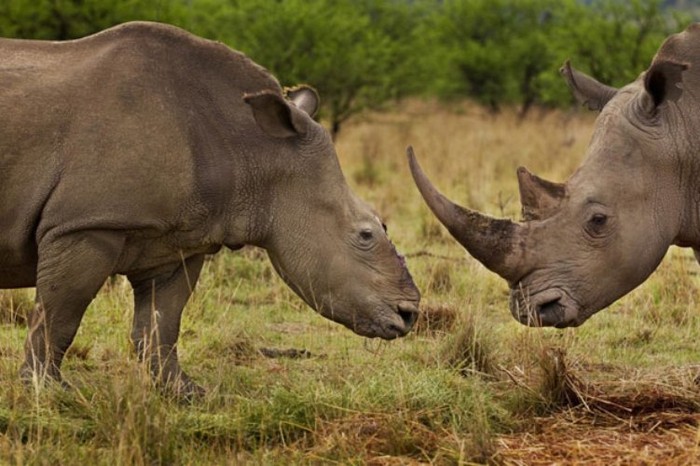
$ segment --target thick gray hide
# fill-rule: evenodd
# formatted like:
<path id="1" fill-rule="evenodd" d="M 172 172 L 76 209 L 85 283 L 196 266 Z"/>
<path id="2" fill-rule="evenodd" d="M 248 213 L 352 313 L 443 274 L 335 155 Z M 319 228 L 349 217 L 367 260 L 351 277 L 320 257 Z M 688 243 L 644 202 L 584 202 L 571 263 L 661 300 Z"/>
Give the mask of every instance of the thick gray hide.
<path id="1" fill-rule="evenodd" d="M 126 274 L 134 289 L 135 311 L 132 338 L 141 356 L 150 360 L 157 379 L 186 394 L 200 390 L 178 367 L 176 348 L 181 312 L 197 280 L 206 254 L 218 251 L 222 245 L 235 249 L 247 244 L 265 248 L 279 274 L 313 309 L 362 335 L 390 339 L 407 334 L 416 318 L 419 295 L 402 259 L 390 243 L 376 214 L 349 191 L 328 134 L 309 116 L 319 107 L 316 92 L 306 86 L 292 89 L 287 101 L 277 81 L 265 70 L 222 44 L 200 39 L 179 29 L 153 23 L 128 23 L 77 41 L 51 42 L 0 39 L 0 288 L 37 286 L 37 301 L 26 346 L 25 377 L 43 373 L 58 379 L 61 361 L 75 334 L 85 309 L 110 274 Z"/>
<path id="2" fill-rule="evenodd" d="M 593 136 L 582 164 L 564 184 L 552 183 L 535 176 L 522 167 L 518 170 L 523 216 L 523 222 L 512 224 L 462 208 L 446 207 L 450 203 L 432 188 L 414 159 L 411 164 L 415 179 L 429 206 L 472 255 L 508 281 L 511 288 L 511 310 L 515 318 L 524 324 L 563 327 L 579 325 L 642 283 L 656 269 L 671 244 L 700 250 L 700 27 L 696 24 L 681 33 L 669 37 L 662 45 L 650 66 L 637 80 L 619 90 L 606 86 L 565 64 L 561 72 L 576 98 L 591 109 L 600 111 Z M 495 237 L 497 231 L 499 248 L 485 248 Z"/>

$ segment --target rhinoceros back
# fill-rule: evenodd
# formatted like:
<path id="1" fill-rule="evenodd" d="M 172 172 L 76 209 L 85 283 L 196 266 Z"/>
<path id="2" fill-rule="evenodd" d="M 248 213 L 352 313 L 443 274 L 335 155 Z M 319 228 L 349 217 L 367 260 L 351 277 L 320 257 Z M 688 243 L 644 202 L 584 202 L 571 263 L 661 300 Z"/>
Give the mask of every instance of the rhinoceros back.
<path id="1" fill-rule="evenodd" d="M 214 210 L 219 185 L 236 183 L 222 174 L 246 161 L 239 148 L 251 146 L 246 139 L 257 129 L 241 95 L 265 89 L 281 90 L 278 83 L 267 71 L 222 44 L 201 39 L 174 27 L 151 23 L 128 23 L 79 40 L 59 42 L 0 39 L 0 251 L 0 286 L 30 286 L 36 266 L 37 242 L 46 235 L 81 229 L 118 229 L 156 236 L 167 230 L 198 228 L 196 224 Z"/>

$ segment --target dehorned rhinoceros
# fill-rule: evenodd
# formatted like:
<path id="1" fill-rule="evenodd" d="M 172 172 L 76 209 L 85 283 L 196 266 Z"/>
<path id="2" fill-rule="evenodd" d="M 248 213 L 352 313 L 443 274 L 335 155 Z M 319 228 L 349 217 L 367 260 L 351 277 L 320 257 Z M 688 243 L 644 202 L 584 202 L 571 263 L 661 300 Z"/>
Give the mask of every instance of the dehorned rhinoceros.
<path id="1" fill-rule="evenodd" d="M 431 185 L 409 149 L 409 160 L 414 178 L 427 204 L 455 238 L 478 260 L 508 281 L 511 289 L 511 313 L 522 323 L 535 326 L 577 326 L 643 282 L 655 269 L 671 245 L 695 248 L 697 258 L 700 243 L 700 25 L 692 25 L 684 32 L 669 37 L 662 45 L 650 66 L 637 80 L 618 90 L 600 83 L 565 64 L 561 71 L 577 99 L 600 112 L 584 162 L 564 184 L 545 181 L 521 167 L 517 170 L 524 221 L 519 223 L 489 217 L 452 203 Z"/>
<path id="2" fill-rule="evenodd" d="M 156 379 L 186 394 L 200 390 L 179 367 L 176 347 L 182 311 L 197 280 L 206 254 L 217 252 L 222 245 L 235 249 L 251 244 L 265 249 L 279 275 L 312 309 L 364 336 L 391 339 L 407 334 L 417 317 L 419 294 L 401 256 L 396 252 L 376 214 L 352 193 L 343 176 L 329 134 L 311 118 L 319 106 L 316 91 L 303 86 L 284 92 L 275 78 L 250 60 L 220 43 L 204 40 L 172 26 L 140 22 L 121 25 L 82 39 L 63 42 L 0 39 L 0 288 L 36 286 L 36 307 L 31 317 L 22 375 L 44 373 L 59 379 L 62 358 L 74 337 L 85 310 L 108 276 L 123 273 L 133 286 L 135 303 L 132 339 L 141 356 L 149 360 Z"/>

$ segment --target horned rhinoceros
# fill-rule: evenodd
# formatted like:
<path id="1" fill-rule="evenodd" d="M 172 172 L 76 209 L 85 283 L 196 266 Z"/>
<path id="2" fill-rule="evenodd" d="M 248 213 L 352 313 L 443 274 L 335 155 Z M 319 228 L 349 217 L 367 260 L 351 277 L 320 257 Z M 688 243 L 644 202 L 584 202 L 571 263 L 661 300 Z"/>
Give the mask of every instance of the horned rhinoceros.
<path id="1" fill-rule="evenodd" d="M 198 278 L 205 256 L 225 246 L 235 250 L 247 244 L 265 248 L 278 274 L 312 309 L 364 336 L 391 339 L 407 334 L 418 313 L 419 294 L 401 256 L 396 252 L 375 212 L 352 193 L 344 178 L 329 135 L 312 117 L 319 105 L 315 90 L 300 86 L 284 93 L 276 78 L 244 56 L 219 43 L 202 39 L 174 27 L 153 23 L 126 23 L 80 40 L 61 42 L 0 39 L 0 288 L 36 287 L 36 307 L 31 316 L 22 376 L 43 373 L 58 379 L 64 354 L 74 338 L 85 310 L 109 275 L 125 274 L 134 289 L 135 312 L 131 337 L 141 356 L 149 361 L 156 380 L 187 394 L 201 390 L 179 367 L 176 347 L 182 311 Z"/>
<path id="2" fill-rule="evenodd" d="M 643 282 L 655 269 L 671 245 L 695 248 L 697 258 L 700 250 L 700 73 L 700 25 L 693 25 L 683 32 L 670 37 L 664 42 L 647 70 L 635 81 L 619 90 L 604 85 L 565 64 L 561 71 L 577 99 L 600 113 L 583 163 L 564 184 L 545 181 L 521 167 L 517 170 L 524 221 L 519 223 L 489 217 L 452 203 L 432 186 L 409 149 L 409 160 L 414 178 L 427 204 L 455 238 L 478 260 L 508 281 L 511 291 L 511 313 L 522 323 L 535 326 L 577 326 Z"/>

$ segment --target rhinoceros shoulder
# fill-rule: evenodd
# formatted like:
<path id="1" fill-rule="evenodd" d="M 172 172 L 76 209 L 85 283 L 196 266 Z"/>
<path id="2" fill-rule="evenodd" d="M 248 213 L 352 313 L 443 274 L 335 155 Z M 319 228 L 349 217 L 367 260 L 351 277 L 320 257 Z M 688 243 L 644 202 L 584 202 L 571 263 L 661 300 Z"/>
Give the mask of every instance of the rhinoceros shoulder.
<path id="1" fill-rule="evenodd" d="M 205 72 L 212 75 L 222 74 L 234 79 L 254 82 L 262 89 L 273 89 L 281 92 L 281 87 L 278 81 L 267 69 L 253 61 L 244 54 L 229 47 L 221 42 L 202 38 L 175 26 L 162 23 L 142 21 L 134 21 L 121 24 L 84 38 L 69 42 L 88 53 L 94 48 L 99 48 L 101 44 L 114 45 L 124 43 L 129 44 L 131 53 L 161 62 L 165 66 L 173 61 L 184 71 Z"/>
<path id="2" fill-rule="evenodd" d="M 121 24 L 86 37 L 65 41 L 54 41 L 7 39 L 0 39 L 0 52 L 3 56 L 0 72 L 21 75 L 40 71 L 47 78 L 54 77 L 61 81 L 84 77 L 97 70 L 108 75 L 118 72 L 124 76 L 138 74 L 145 75 L 144 70 L 157 70 L 158 75 L 183 76 L 202 81 L 203 86 L 217 79 L 227 81 L 226 88 L 237 87 L 244 93 L 266 89 L 282 92 L 279 82 L 268 70 L 254 62 L 241 52 L 235 50 L 220 42 L 201 38 L 175 26 L 154 22 L 136 21 Z M 157 88 L 162 91 L 162 84 Z"/>

